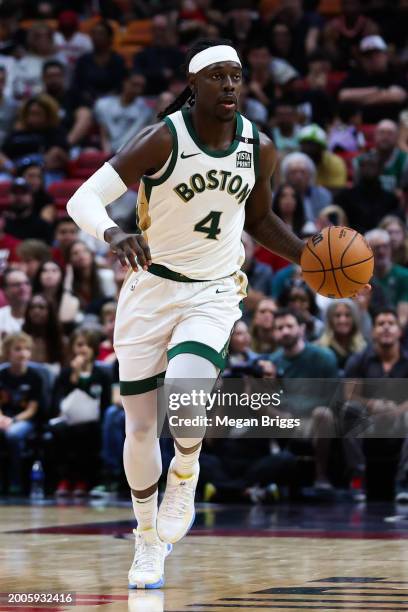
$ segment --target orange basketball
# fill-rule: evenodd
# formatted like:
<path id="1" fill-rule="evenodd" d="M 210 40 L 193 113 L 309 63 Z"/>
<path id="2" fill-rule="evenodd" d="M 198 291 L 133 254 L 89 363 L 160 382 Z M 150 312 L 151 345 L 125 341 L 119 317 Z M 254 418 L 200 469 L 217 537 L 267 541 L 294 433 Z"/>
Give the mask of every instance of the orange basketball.
<path id="1" fill-rule="evenodd" d="M 301 260 L 302 274 L 305 281 L 313 290 L 322 295 L 332 298 L 338 298 L 353 297 L 363 286 L 369 282 L 373 274 L 374 258 L 373 252 L 364 237 L 356 231 L 347 227 L 329 226 L 309 238 L 302 253 Z"/>

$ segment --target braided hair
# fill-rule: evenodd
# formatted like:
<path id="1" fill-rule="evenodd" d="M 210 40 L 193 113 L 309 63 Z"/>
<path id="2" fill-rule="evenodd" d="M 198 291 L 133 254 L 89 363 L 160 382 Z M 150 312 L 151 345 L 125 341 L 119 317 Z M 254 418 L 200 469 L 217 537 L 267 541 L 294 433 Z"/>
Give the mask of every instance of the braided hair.
<path id="1" fill-rule="evenodd" d="M 187 53 L 184 68 L 186 72 L 192 58 L 200 52 L 206 49 L 214 46 L 223 45 L 233 46 L 232 41 L 225 39 L 220 39 L 216 40 L 210 39 L 200 38 L 191 46 Z M 158 115 L 158 119 L 162 119 L 168 115 L 179 110 L 187 103 L 190 107 L 194 105 L 195 99 L 194 94 L 190 87 L 186 86 L 176 99 L 161 112 Z"/>

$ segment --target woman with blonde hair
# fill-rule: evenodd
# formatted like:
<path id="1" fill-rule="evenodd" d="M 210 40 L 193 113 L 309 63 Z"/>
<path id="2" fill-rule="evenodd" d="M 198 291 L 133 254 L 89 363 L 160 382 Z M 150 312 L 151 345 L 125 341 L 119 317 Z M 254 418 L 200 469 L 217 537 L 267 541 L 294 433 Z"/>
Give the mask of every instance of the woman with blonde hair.
<path id="1" fill-rule="evenodd" d="M 386 215 L 381 221 L 378 227 L 387 231 L 390 237 L 390 241 L 392 250 L 392 259 L 394 263 L 404 266 L 408 266 L 408 234 L 407 229 L 402 219 L 394 215 Z"/>
<path id="2" fill-rule="evenodd" d="M 330 348 L 336 356 L 339 372 L 343 371 L 347 360 L 351 355 L 365 349 L 366 343 L 361 331 L 360 318 L 357 305 L 350 299 L 339 299 L 330 303 L 326 311 L 324 332 L 316 344 L 320 346 Z"/>

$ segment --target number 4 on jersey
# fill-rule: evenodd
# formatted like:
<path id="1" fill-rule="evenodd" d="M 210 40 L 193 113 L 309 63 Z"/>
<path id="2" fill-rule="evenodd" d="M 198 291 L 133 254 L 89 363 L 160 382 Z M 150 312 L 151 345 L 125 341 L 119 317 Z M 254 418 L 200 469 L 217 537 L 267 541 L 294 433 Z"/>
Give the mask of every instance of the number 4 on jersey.
<path id="1" fill-rule="evenodd" d="M 217 239 L 217 235 L 221 232 L 219 225 L 220 219 L 222 212 L 211 211 L 208 215 L 194 226 L 194 230 L 200 232 L 207 234 L 206 238 L 211 239 Z"/>

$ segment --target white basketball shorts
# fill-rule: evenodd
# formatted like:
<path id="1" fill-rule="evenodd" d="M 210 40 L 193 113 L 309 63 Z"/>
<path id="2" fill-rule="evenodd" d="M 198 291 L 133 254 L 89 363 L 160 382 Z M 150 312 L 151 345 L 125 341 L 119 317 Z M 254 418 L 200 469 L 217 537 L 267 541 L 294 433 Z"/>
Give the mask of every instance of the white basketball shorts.
<path id="1" fill-rule="evenodd" d="M 140 269 L 136 272 L 130 270 L 123 284 L 119 297 L 114 336 L 114 348 L 118 358 L 121 396 L 142 393 L 157 388 L 158 380 L 164 376 L 169 360 L 180 353 L 188 353 L 202 356 L 222 370 L 225 365 L 230 335 L 233 325 L 241 316 L 240 302 L 246 295 L 246 276 L 241 272 L 218 280 L 194 281 L 157 264 L 153 264 L 150 268 L 154 273 Z"/>

